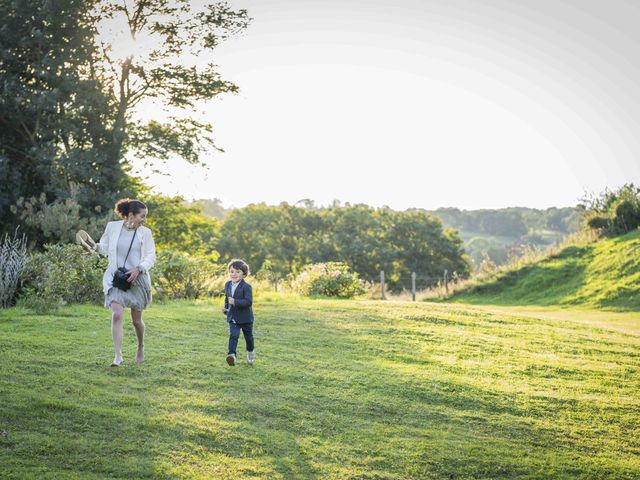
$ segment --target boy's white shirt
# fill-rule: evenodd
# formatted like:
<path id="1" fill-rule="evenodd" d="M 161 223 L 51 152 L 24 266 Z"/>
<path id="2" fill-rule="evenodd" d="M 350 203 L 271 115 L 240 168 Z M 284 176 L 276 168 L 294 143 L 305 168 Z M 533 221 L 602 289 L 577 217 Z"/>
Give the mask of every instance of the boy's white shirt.
<path id="1" fill-rule="evenodd" d="M 122 228 L 123 220 L 108 223 L 100 240 L 96 245 L 96 252 L 108 256 L 108 265 L 103 277 L 103 290 L 106 295 L 112 286 L 113 275 L 118 267 L 117 262 L 117 248 L 118 238 Z M 153 239 L 151 230 L 144 226 L 139 226 L 135 237 L 141 245 L 141 259 L 139 265 L 143 270 L 142 274 L 147 275 L 150 281 L 149 269 L 154 265 L 156 259 L 155 244 Z"/>
<path id="2" fill-rule="evenodd" d="M 232 295 L 232 298 L 235 293 L 235 291 L 241 280 L 240 280 L 236 283 L 231 282 L 231 297 Z"/>

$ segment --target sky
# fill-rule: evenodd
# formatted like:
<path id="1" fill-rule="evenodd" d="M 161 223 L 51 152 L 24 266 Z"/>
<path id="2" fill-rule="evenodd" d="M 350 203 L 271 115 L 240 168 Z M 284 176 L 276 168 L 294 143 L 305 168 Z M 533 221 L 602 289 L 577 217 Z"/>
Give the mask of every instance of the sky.
<path id="1" fill-rule="evenodd" d="M 223 96 L 203 106 L 198 116 L 214 125 L 215 142 L 224 152 L 212 152 L 203 158 L 209 168 L 193 167 L 178 159 L 165 164 L 166 176 L 144 173 L 156 191 L 188 198 L 219 198 L 225 207 L 241 207 L 251 203 L 295 203 L 305 198 L 326 206 L 335 200 L 396 209 L 454 207 L 465 209 L 521 207 L 544 208 L 576 205 L 585 194 L 613 189 L 629 182 L 640 184 L 640 26 L 640 2 L 616 0 L 319 0 L 232 0 L 233 8 L 246 8 L 253 20 L 248 28 L 199 62 L 215 61 L 224 78 L 240 86 L 239 94 Z"/>

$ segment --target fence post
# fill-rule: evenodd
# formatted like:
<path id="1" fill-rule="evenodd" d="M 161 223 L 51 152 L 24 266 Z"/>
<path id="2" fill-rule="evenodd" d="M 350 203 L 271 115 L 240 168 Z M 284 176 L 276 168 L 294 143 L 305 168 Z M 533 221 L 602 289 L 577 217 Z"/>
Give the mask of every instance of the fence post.
<path id="1" fill-rule="evenodd" d="M 416 299 L 416 272 L 412 272 L 411 276 L 412 282 L 412 301 L 415 301 Z"/>
<path id="2" fill-rule="evenodd" d="M 279 279 L 276 277 L 274 280 L 274 284 L 275 292 L 278 292 L 278 285 Z"/>
<path id="3" fill-rule="evenodd" d="M 381 271 L 380 274 L 381 294 L 381 299 L 383 300 L 387 299 L 385 297 L 385 280 L 384 271 Z"/>
<path id="4" fill-rule="evenodd" d="M 445 292 L 447 296 L 449 292 L 448 285 L 448 270 L 445 269 L 444 272 L 444 278 Z"/>

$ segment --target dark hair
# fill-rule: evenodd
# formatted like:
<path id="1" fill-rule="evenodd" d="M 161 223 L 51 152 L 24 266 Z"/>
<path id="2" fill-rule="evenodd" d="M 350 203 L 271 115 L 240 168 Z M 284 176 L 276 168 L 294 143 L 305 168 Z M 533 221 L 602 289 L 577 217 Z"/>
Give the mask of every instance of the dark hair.
<path id="1" fill-rule="evenodd" d="M 240 259 L 234 259 L 229 262 L 227 269 L 228 270 L 233 267 L 234 269 L 242 271 L 245 277 L 249 275 L 249 273 L 250 273 L 248 264 L 244 261 Z"/>
<path id="2" fill-rule="evenodd" d="M 126 198 L 117 201 L 114 208 L 116 215 L 123 219 L 127 218 L 129 213 L 137 214 L 142 210 L 147 208 L 145 204 L 139 201 Z"/>

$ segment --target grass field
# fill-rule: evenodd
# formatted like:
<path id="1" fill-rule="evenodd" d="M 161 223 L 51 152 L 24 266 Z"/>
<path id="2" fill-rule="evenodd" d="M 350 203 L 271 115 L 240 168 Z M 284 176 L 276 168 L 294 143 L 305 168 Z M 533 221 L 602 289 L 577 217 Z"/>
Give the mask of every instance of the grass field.
<path id="1" fill-rule="evenodd" d="M 87 306 L 70 307 L 44 317 L 19 309 L 0 311 L 0 464 L 3 478 L 46 478 L 379 479 L 638 479 L 640 467 L 640 314 L 616 312 L 609 323 L 607 313 L 590 311 L 530 312 L 443 304 L 281 299 L 273 296 L 256 303 L 257 364 L 228 367 L 224 361 L 228 331 L 216 304 L 154 304 L 144 317 L 147 325 L 147 362 L 134 365 L 135 338 L 130 324 L 126 330 L 124 366 L 109 368 L 112 357 L 109 321 L 105 309 Z"/>

